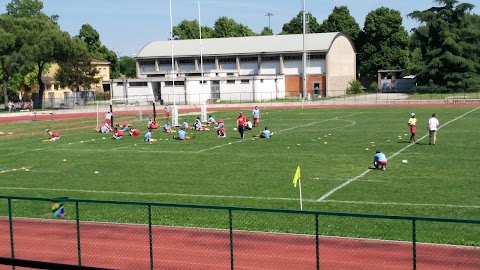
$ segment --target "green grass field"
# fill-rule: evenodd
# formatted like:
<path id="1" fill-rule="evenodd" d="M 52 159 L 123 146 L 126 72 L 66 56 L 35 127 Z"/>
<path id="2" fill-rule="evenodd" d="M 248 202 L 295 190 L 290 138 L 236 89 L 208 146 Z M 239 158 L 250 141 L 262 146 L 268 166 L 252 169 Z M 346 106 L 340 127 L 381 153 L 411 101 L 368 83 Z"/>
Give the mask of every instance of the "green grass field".
<path id="1" fill-rule="evenodd" d="M 259 128 L 249 131 L 245 139 L 240 141 L 238 132 L 233 130 L 238 111 L 224 111 L 212 112 L 216 119 L 226 119 L 228 138 L 218 139 L 213 131 L 200 132 L 194 131 L 195 139 L 191 141 L 174 141 L 171 135 L 155 131 L 152 138 L 162 139 L 152 144 L 143 143 L 142 138 L 126 137 L 122 140 L 112 140 L 111 134 L 103 135 L 92 131 L 96 119 L 90 118 L 62 121 L 41 121 L 1 125 L 0 146 L 3 150 L 0 167 L 7 171 L 0 174 L 0 194 L 7 195 L 46 197 L 63 197 L 116 200 L 165 202 L 291 209 L 299 209 L 299 190 L 291 185 L 295 169 L 300 166 L 304 209 L 341 212 L 480 219 L 480 167 L 479 142 L 480 112 L 477 107 L 385 107 L 381 108 L 283 109 L 262 110 L 261 128 L 268 126 L 275 134 L 272 139 L 252 139 L 251 135 L 260 132 Z M 360 226 L 357 220 L 342 219 L 335 230 L 327 227 L 321 232 L 335 235 L 376 237 L 392 239 L 408 239 L 410 232 L 392 229 L 397 225 L 390 225 L 388 235 L 369 228 L 373 221 L 354 233 L 347 228 Z M 162 220 L 163 224 L 196 226 L 225 227 L 215 219 L 216 213 L 201 209 L 194 215 L 171 209 L 176 214 Z M 82 219 L 91 220 L 136 222 L 135 210 L 119 206 L 100 211 L 93 206 L 82 214 Z M 283 218 L 274 220 L 264 219 L 253 224 L 246 221 L 241 226 L 261 230 L 304 232 L 300 221 Z M 446 240 L 432 228 L 430 241 L 480 245 L 479 225 L 470 227 Z M 441 125 L 436 146 L 428 145 L 426 123 L 432 112 L 436 113 Z M 34 203 L 17 202 L 25 208 L 15 210 L 16 216 L 45 217 L 45 207 Z M 384 151 L 390 160 L 386 171 L 369 170 L 376 149 Z M 418 119 L 418 145 L 407 144 L 409 130 L 407 124 L 410 112 L 415 112 Z M 39 133 L 47 128 L 61 131 L 61 140 L 54 142 L 42 142 L 48 135 Z M 145 132 L 146 123 L 138 123 L 134 116 L 124 116 L 116 122 L 127 120 Z M 6 216 L 6 204 L 3 199 L 0 203 L 0 215 Z M 451 229 L 447 226 L 436 224 L 440 233 Z M 186 119 L 193 123 L 194 116 L 190 115 Z M 408 160 L 407 165 L 400 162 L 404 159 Z M 317 200 L 328 194 L 321 202 Z"/>

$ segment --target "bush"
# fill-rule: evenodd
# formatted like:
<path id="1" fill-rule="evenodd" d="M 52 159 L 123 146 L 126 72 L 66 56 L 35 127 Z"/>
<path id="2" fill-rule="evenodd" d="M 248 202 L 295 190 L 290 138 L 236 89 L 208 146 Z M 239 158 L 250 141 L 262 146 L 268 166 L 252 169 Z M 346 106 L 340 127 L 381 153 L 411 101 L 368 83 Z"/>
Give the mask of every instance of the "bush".
<path id="1" fill-rule="evenodd" d="M 347 94 L 357 94 L 362 93 L 364 92 L 364 88 L 360 82 L 355 80 L 350 82 L 349 81 L 349 86 L 347 90 Z"/>
<path id="2" fill-rule="evenodd" d="M 375 81 L 371 83 L 369 87 L 371 91 L 377 91 L 379 90 L 378 83 L 379 82 Z"/>

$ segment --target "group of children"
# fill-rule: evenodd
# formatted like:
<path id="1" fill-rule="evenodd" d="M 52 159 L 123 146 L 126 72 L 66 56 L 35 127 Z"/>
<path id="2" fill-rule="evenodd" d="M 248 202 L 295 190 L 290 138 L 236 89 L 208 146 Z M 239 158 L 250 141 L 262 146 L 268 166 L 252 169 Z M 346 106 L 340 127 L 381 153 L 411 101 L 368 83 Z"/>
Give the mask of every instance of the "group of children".
<path id="1" fill-rule="evenodd" d="M 194 121 L 193 126 L 190 126 L 186 118 L 178 131 L 173 129 L 172 128 L 168 120 L 170 115 L 170 109 L 167 103 L 165 107 L 165 114 L 167 121 L 163 127 L 161 132 L 168 133 L 177 133 L 177 136 L 173 136 L 174 139 L 181 140 L 189 140 L 194 139 L 194 136 L 188 136 L 187 130 L 208 131 L 212 129 L 216 131 L 217 138 L 225 138 L 227 134 L 225 125 L 225 121 L 221 119 L 217 121 L 210 114 L 205 125 L 198 116 Z M 99 128 L 98 126 L 94 127 L 94 131 L 104 134 L 111 132 L 113 132 L 112 139 L 120 140 L 125 137 L 126 132 L 133 137 L 139 137 L 141 133 L 139 129 L 135 128 L 127 122 L 122 124 L 118 124 L 112 127 L 113 115 L 110 111 L 105 116 L 104 122 Z M 254 123 L 244 117 L 241 112 L 239 119 L 236 124 L 240 127 L 239 120 L 241 122 L 242 132 L 245 130 L 252 130 L 254 126 L 259 127 L 260 111 L 257 106 L 256 106 L 252 112 L 254 120 Z M 156 141 L 156 140 L 152 138 L 152 131 L 158 129 L 158 123 L 150 118 L 147 125 L 148 131 L 144 136 L 144 141 L 150 143 Z M 258 134 L 254 134 L 253 137 L 270 138 L 273 134 L 266 126 L 263 131 Z M 54 141 L 60 139 L 60 133 L 48 130 L 47 131 L 51 137 L 44 141 Z M 241 136 L 243 139 L 243 132 Z"/>

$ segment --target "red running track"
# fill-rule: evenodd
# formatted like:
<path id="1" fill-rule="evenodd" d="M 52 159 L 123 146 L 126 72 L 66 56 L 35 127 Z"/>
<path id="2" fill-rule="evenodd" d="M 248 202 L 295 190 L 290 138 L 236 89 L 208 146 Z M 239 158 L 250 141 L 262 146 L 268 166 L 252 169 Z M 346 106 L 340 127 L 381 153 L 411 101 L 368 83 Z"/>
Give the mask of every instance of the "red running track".
<path id="1" fill-rule="evenodd" d="M 153 261 L 155 269 L 230 269 L 230 240 L 228 230 L 218 230 L 153 226 L 152 231 Z M 80 227 L 82 265 L 120 269 L 150 269 L 148 226 L 81 222 Z M 315 237 L 302 235 L 233 231 L 235 269 L 316 269 Z M 413 269 L 412 244 L 405 242 L 368 240 L 346 238 L 320 237 L 320 269 L 377 269 L 382 270 L 399 269 Z M 15 218 L 13 222 L 15 258 L 71 264 L 78 264 L 76 223 L 72 221 L 23 219 Z M 418 243 L 417 248 L 417 269 L 434 269 L 445 270 L 449 269 L 474 270 L 480 269 L 480 248 L 458 246 L 423 244 Z M 0 256 L 11 257 L 8 218 L 0 218 Z M 9 267 L 0 265 L 0 269 L 12 269 Z"/>

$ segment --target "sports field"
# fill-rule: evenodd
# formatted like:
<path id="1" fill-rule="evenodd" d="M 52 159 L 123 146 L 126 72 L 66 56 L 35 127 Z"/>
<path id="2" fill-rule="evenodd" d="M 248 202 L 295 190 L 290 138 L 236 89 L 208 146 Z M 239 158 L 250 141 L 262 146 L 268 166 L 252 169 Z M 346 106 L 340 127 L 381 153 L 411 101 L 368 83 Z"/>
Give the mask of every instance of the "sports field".
<path id="1" fill-rule="evenodd" d="M 376 108 L 288 109 L 262 109 L 261 127 L 247 132 L 246 138 L 241 140 L 237 131 L 233 130 L 239 110 L 210 112 L 217 119 L 224 119 L 227 127 L 227 138 L 216 138 L 214 131 L 190 131 L 196 138 L 190 141 L 175 141 L 172 136 L 155 130 L 152 137 L 160 140 L 152 144 L 142 142 L 142 138 L 126 137 L 122 140 L 111 140 L 111 133 L 105 135 L 93 132 L 97 118 L 89 118 L 55 121 L 39 121 L 0 125 L 0 146 L 2 150 L 0 182 L 0 193 L 6 195 L 85 198 L 107 200 L 145 201 L 274 208 L 300 209 L 299 189 L 293 187 L 292 180 L 297 166 L 301 166 L 301 184 L 304 210 L 315 210 L 378 214 L 480 219 L 480 165 L 480 142 L 477 137 L 480 129 L 480 107 L 380 107 Z M 433 242 L 445 242 L 480 246 L 480 228 L 476 226 L 466 227 L 446 240 L 444 233 L 449 230 L 448 225 L 438 225 L 438 234 L 433 230 L 429 240 Z M 164 224 L 175 225 L 221 227 L 207 210 L 197 216 L 176 212 L 176 218 L 163 220 Z M 110 220 L 123 211 L 120 206 L 107 209 L 92 208 L 81 215 L 86 220 L 136 222 L 136 215 L 121 215 L 123 220 Z M 303 232 L 301 222 L 277 219 L 274 223 L 257 221 L 253 229 L 263 230 Z M 436 146 L 428 145 L 427 127 L 426 123 L 432 112 L 436 113 L 441 125 Z M 16 212 L 16 216 L 45 217 L 49 210 L 45 205 L 31 204 Z M 383 151 L 389 160 L 386 171 L 370 170 L 375 149 Z M 407 143 L 409 132 L 407 121 L 411 112 L 415 112 L 418 119 L 417 145 Z M 127 121 L 142 130 L 142 137 L 146 130 L 146 121 L 140 123 L 136 115 L 120 115 L 114 119 L 118 123 Z M 348 227 L 357 226 L 357 221 L 344 219 L 343 230 L 334 229 L 336 235 L 350 236 Z M 61 132 L 61 139 L 54 142 L 43 142 L 48 136 L 43 131 L 47 128 Z M 259 133 L 265 126 L 275 133 L 271 139 L 253 139 L 250 135 Z M 371 227 L 355 232 L 378 238 Z M 401 239 L 409 237 L 408 231 L 387 238 Z M 180 123 L 186 117 L 191 124 L 197 115 L 180 116 Z M 0 214 L 6 216 L 6 208 L 2 200 Z M 252 108 L 246 108 L 244 112 L 250 117 Z M 74 218 L 68 211 L 65 218 Z M 245 222 L 245 229 L 253 227 Z"/>

